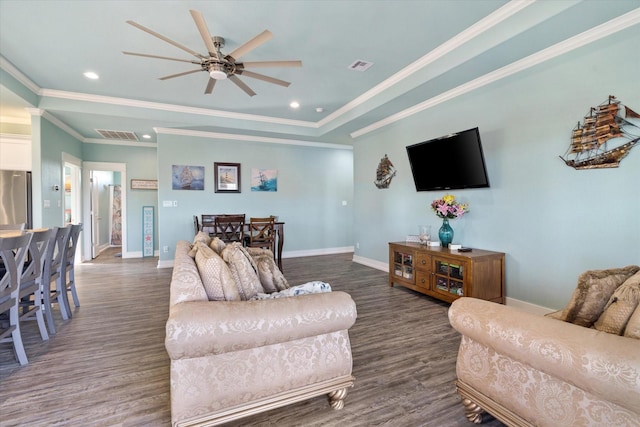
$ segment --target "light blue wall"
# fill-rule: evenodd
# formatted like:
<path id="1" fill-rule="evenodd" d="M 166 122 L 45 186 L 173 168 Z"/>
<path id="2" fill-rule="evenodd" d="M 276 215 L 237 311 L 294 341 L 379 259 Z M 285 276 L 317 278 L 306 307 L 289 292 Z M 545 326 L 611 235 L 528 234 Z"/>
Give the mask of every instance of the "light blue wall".
<path id="1" fill-rule="evenodd" d="M 64 190 L 62 153 L 64 152 L 80 159 L 82 158 L 82 143 L 50 122 L 46 118 L 35 116 L 32 120 L 32 133 L 33 145 L 40 145 L 40 170 L 38 175 L 34 167 L 34 185 L 41 185 L 39 193 L 34 187 L 33 203 L 39 206 L 34 208 L 34 226 L 46 227 L 63 226 L 63 204 Z M 44 200 L 49 200 L 49 207 L 44 206 Z M 53 190 L 54 185 L 60 186 L 58 191 Z M 39 141 L 35 140 L 39 137 Z"/>
<path id="2" fill-rule="evenodd" d="M 451 222 L 455 232 L 454 240 L 468 246 L 506 252 L 506 296 L 552 308 L 560 308 L 568 302 L 579 274 L 585 270 L 640 264 L 640 148 L 634 148 L 617 169 L 577 171 L 567 166 L 558 158 L 567 148 L 573 127 L 590 109 L 613 94 L 636 111 L 640 111 L 640 63 L 636 52 L 640 42 L 640 33 L 633 28 L 434 107 L 357 139 L 354 145 L 354 239 L 361 244 L 355 255 L 383 262 L 388 261 L 387 242 L 404 240 L 406 234 L 417 234 L 417 226 L 422 223 L 431 224 L 435 233 L 441 224 L 428 205 L 446 192 L 415 192 L 405 146 L 453 132 L 479 126 L 492 188 L 451 191 L 459 200 L 470 203 L 471 211 L 467 216 Z M 388 190 L 377 190 L 372 182 L 377 164 L 386 152 L 399 171 Z M 429 162 L 446 162 L 446 159 L 433 159 Z"/>
<path id="3" fill-rule="evenodd" d="M 157 179 L 157 154 L 155 148 L 150 148 L 123 146 L 112 146 L 105 144 L 84 144 L 83 161 L 122 163 L 126 164 L 127 179 L 129 182 L 122 182 L 121 186 L 126 186 L 127 232 L 127 252 L 142 252 L 142 206 L 154 206 L 154 211 L 157 212 L 157 205 L 158 195 L 156 190 L 132 190 L 130 186 L 130 179 Z M 155 230 L 155 249 L 157 250 L 158 221 L 156 213 Z"/>
<path id="4" fill-rule="evenodd" d="M 353 154 L 351 149 L 339 149 L 246 142 L 233 142 L 189 136 L 164 135 L 160 134 L 158 138 L 159 219 L 161 260 L 172 259 L 177 240 L 193 240 L 193 215 L 224 213 L 245 213 L 247 217 L 277 215 L 285 224 L 286 234 L 284 252 L 320 250 L 352 246 Z M 201 191 L 171 189 L 171 177 L 172 165 L 184 165 L 205 166 L 205 190 Z M 241 163 L 241 193 L 214 193 L 214 162 Z M 251 168 L 278 169 L 278 192 L 255 192 L 250 189 Z M 178 202 L 178 208 L 161 207 L 164 200 Z M 168 253 L 162 253 L 163 246 L 168 246 Z"/>

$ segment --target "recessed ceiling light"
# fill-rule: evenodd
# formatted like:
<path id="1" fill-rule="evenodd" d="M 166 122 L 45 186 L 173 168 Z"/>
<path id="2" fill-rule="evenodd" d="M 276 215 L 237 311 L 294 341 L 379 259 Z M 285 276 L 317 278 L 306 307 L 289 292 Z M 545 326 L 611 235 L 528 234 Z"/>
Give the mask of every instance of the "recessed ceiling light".
<path id="1" fill-rule="evenodd" d="M 299 102 L 295 101 L 293 101 L 289 104 L 290 108 L 296 109 L 300 107 L 300 106 Z"/>
<path id="2" fill-rule="evenodd" d="M 320 107 L 317 107 L 315 110 L 316 112 L 321 113 L 324 111 L 324 108 Z"/>
<path id="3" fill-rule="evenodd" d="M 99 75 L 94 72 L 88 71 L 89 72 L 85 72 L 84 75 L 86 78 L 94 80 L 99 79 Z"/>
<path id="4" fill-rule="evenodd" d="M 145 139 L 149 139 L 152 137 L 148 134 L 145 134 L 141 136 Z"/>

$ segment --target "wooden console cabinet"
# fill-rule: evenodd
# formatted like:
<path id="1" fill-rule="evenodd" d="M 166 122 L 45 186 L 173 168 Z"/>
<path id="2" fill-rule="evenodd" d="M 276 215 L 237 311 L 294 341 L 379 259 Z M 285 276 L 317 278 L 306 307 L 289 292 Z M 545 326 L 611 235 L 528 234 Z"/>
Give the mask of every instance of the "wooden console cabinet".
<path id="1" fill-rule="evenodd" d="M 450 303 L 462 296 L 468 296 L 504 304 L 505 300 L 505 253 L 483 250 L 474 248 L 471 252 L 461 252 L 440 247 L 426 247 L 417 243 L 401 242 L 390 242 L 389 247 L 389 285 L 398 284 L 424 294 Z"/>

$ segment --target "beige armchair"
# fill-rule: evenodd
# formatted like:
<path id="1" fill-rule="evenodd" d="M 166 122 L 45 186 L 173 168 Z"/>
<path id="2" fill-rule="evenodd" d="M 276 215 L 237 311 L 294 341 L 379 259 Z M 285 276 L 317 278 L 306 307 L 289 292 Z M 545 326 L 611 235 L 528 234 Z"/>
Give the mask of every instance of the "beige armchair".
<path id="1" fill-rule="evenodd" d="M 463 399 L 469 421 L 481 423 L 487 412 L 511 426 L 639 426 L 640 419 L 640 340 L 611 334 L 546 317 L 534 315 L 509 307 L 473 298 L 461 298 L 450 305 L 449 316 L 452 326 L 463 335 L 456 364 L 457 388 Z"/>

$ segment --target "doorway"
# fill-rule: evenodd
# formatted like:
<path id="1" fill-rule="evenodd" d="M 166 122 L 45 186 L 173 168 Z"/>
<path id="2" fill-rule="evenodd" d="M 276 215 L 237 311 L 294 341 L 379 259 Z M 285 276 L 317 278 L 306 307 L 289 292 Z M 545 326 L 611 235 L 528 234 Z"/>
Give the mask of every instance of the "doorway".
<path id="1" fill-rule="evenodd" d="M 126 221 L 126 163 L 84 162 L 82 176 L 84 199 L 84 223 L 88 225 L 84 237 L 84 253 L 86 261 L 96 258 L 101 252 L 107 248 L 120 245 L 120 255 L 125 258 L 127 252 Z"/>

